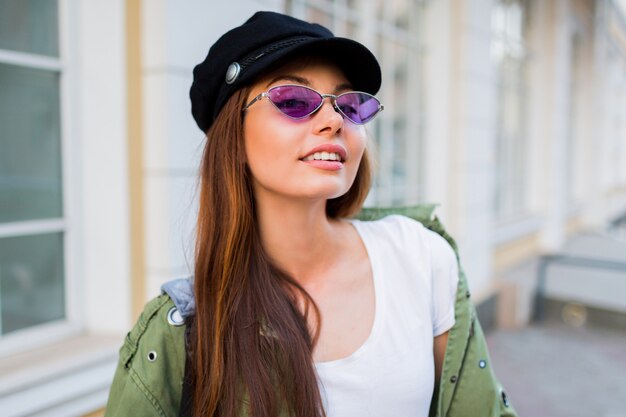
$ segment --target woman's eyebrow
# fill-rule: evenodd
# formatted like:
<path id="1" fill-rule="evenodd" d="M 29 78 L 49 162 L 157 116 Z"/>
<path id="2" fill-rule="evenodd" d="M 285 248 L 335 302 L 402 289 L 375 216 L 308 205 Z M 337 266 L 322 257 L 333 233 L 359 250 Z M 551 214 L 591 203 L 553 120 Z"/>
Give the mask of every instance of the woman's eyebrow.
<path id="1" fill-rule="evenodd" d="M 353 89 L 352 85 L 348 83 L 341 83 L 335 87 L 335 93 L 338 94 L 342 92 L 348 91 L 352 91 Z"/>
<path id="2" fill-rule="evenodd" d="M 309 80 L 303 77 L 298 76 L 294 75 L 284 74 L 278 76 L 274 78 L 269 82 L 268 82 L 267 86 L 269 86 L 277 81 L 282 80 L 290 81 L 305 85 L 310 86 L 311 84 Z"/>
<path id="3" fill-rule="evenodd" d="M 266 88 L 278 81 L 282 80 L 289 81 L 304 85 L 311 87 L 311 82 L 306 78 L 300 76 L 288 74 L 283 74 L 274 78 L 266 84 Z M 342 92 L 349 91 L 353 89 L 352 85 L 349 83 L 341 83 L 336 86 L 333 92 L 334 94 L 338 94 Z"/>

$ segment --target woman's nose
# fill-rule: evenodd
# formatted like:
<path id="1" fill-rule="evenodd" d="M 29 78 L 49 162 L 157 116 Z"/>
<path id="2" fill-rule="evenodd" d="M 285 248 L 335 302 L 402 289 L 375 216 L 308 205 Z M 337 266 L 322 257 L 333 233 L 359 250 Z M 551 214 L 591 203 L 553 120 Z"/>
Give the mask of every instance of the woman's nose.
<path id="1" fill-rule="evenodd" d="M 322 105 L 316 113 L 314 117 L 316 124 L 316 131 L 320 133 L 328 132 L 332 134 L 335 134 L 339 132 L 343 126 L 344 121 L 343 117 L 336 107 L 333 97 L 325 97 Z"/>

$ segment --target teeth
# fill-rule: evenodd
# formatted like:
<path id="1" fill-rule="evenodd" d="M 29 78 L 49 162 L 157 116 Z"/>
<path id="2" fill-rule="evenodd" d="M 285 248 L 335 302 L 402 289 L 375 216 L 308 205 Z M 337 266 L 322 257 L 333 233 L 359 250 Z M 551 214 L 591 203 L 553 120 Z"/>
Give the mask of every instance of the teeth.
<path id="1" fill-rule="evenodd" d="M 338 153 L 321 152 L 317 152 L 311 155 L 310 155 L 303 159 L 305 161 L 318 160 L 322 160 L 341 161 L 341 158 Z"/>

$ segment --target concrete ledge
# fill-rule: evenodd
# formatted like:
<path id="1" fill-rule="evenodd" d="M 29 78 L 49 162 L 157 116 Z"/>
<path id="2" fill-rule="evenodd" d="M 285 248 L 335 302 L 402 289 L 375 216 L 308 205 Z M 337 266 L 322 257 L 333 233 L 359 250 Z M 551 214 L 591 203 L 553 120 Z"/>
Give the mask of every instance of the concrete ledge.
<path id="1" fill-rule="evenodd" d="M 84 415 L 104 407 L 117 362 L 118 348 L 124 340 L 120 337 L 90 336 L 80 336 L 49 346 L 0 359 L 0 409 L 3 417 L 76 417 Z"/>
<path id="2" fill-rule="evenodd" d="M 544 321 L 551 322 L 557 321 L 578 327 L 588 327 L 603 328 L 623 331 L 626 327 L 626 313 L 614 310 L 610 310 L 574 302 L 549 298 L 545 300 L 544 309 L 545 314 Z"/>

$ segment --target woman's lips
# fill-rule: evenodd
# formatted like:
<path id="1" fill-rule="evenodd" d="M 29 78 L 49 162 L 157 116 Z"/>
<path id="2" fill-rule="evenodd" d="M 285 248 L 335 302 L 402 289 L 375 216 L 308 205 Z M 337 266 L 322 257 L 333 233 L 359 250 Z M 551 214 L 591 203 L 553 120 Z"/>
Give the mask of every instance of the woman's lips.
<path id="1" fill-rule="evenodd" d="M 302 158 L 302 160 L 306 159 L 310 159 L 311 156 L 317 154 L 322 154 L 326 153 L 331 154 L 335 154 L 339 155 L 341 162 L 345 161 L 347 158 L 347 153 L 346 149 L 342 146 L 337 144 L 329 143 L 325 144 L 319 145 L 308 151 Z"/>
<path id="2" fill-rule="evenodd" d="M 310 166 L 324 170 L 335 171 L 342 169 L 344 164 L 340 161 L 326 160 L 310 160 L 306 161 L 302 160 L 300 161 Z"/>

